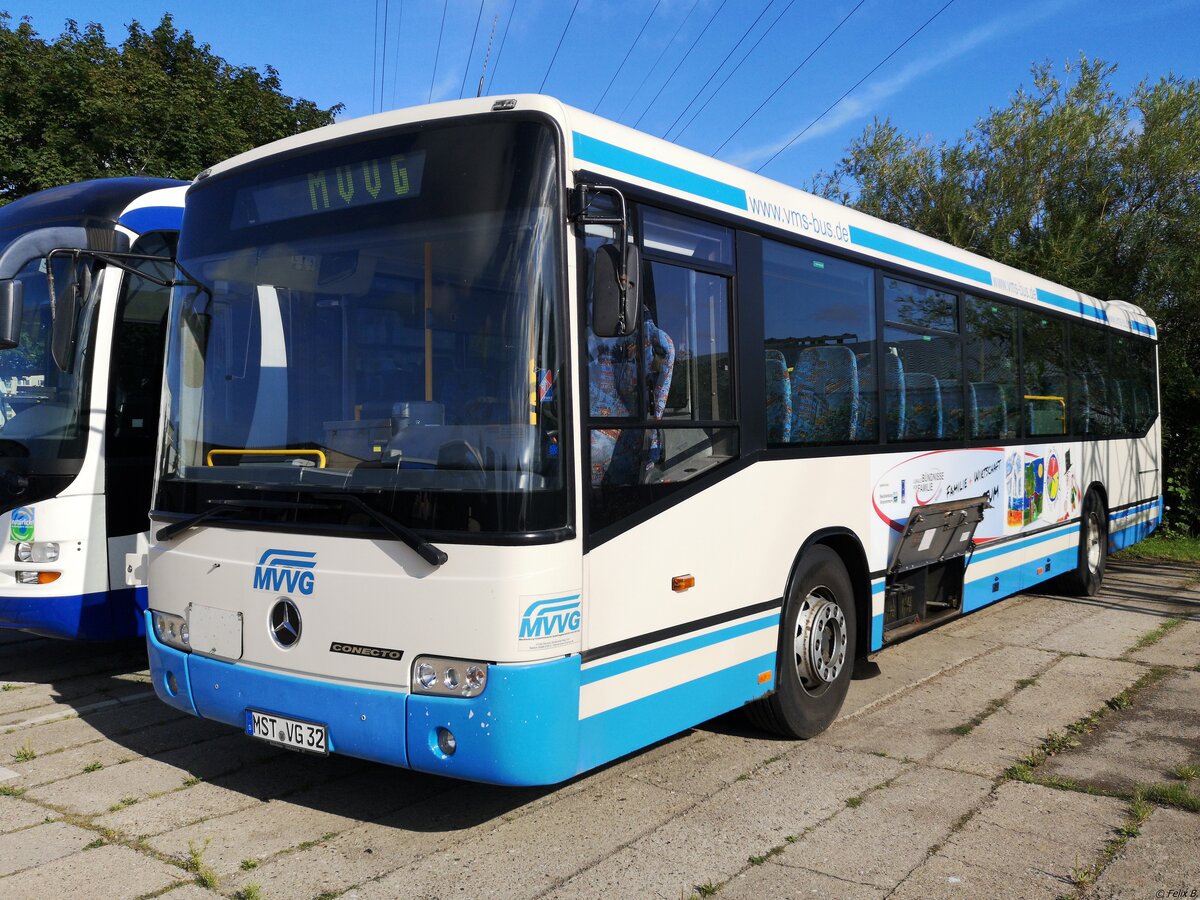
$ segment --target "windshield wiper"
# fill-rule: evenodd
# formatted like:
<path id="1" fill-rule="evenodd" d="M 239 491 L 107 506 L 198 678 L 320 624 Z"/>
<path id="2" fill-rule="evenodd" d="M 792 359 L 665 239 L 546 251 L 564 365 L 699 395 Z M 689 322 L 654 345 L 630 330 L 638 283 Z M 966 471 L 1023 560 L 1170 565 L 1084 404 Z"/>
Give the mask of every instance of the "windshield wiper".
<path id="1" fill-rule="evenodd" d="M 241 512 L 247 509 L 317 509 L 324 508 L 321 504 L 307 503 L 301 501 L 259 500 L 242 499 L 236 500 L 209 500 L 213 507 L 160 529 L 155 536 L 157 541 L 166 541 L 210 518 L 229 512 Z"/>
<path id="2" fill-rule="evenodd" d="M 372 507 L 360 498 L 352 494 L 332 494 L 323 493 L 312 495 L 318 500 L 350 504 L 373 519 L 394 537 L 406 544 L 424 560 L 432 566 L 440 566 L 449 560 L 447 554 L 442 550 L 424 539 L 415 531 Z"/>

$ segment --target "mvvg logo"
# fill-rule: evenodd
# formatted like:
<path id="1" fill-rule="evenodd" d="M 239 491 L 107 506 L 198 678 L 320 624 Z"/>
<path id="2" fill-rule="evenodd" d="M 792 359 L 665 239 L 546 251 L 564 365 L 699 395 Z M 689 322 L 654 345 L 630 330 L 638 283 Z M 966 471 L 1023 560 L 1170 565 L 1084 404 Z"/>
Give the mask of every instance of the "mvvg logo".
<path id="1" fill-rule="evenodd" d="M 269 549 L 263 552 L 255 568 L 252 589 L 276 592 L 297 593 L 308 596 L 312 594 L 315 586 L 315 574 L 316 552 Z"/>
<path id="2" fill-rule="evenodd" d="M 580 595 L 535 601 L 525 609 L 521 619 L 518 638 L 522 641 L 544 640 L 561 637 L 579 631 L 581 622 Z"/>

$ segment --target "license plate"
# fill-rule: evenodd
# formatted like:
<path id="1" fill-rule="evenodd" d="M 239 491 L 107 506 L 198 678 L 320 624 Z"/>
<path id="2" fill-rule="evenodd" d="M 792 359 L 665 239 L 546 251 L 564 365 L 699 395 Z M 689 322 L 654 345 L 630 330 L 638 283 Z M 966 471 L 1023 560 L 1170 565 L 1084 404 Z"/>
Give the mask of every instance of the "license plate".
<path id="1" fill-rule="evenodd" d="M 248 735 L 287 748 L 324 755 L 328 754 L 326 726 L 246 709 L 245 714 L 245 730 Z"/>

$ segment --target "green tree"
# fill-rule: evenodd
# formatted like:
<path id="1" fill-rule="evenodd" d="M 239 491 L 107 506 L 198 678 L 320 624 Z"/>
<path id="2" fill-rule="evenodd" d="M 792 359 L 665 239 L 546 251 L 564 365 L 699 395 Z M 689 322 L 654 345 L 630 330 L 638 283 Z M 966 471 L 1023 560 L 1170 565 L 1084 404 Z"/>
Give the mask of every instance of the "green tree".
<path id="1" fill-rule="evenodd" d="M 262 74 L 254 68 L 233 66 L 187 31 L 179 32 L 168 13 L 150 33 L 134 20 L 121 46 L 109 46 L 102 26 L 68 21 L 62 34 L 52 41 L 40 37 L 27 16 L 14 26 L 10 14 L 0 11 L 0 205 L 45 188 L 86 179 L 138 174 L 189 179 L 207 166 L 270 141 L 332 122 L 341 104 L 323 110 L 310 101 L 283 95 L 277 70 L 268 66 Z"/>
<path id="2" fill-rule="evenodd" d="M 1155 82 L 1144 81 L 1122 96 L 1111 85 L 1116 66 L 1084 57 L 1059 77 L 1048 63 L 1033 67 L 1033 88 L 1020 88 L 1004 108 L 992 109 L 958 141 L 933 144 L 903 135 L 890 121 L 875 121 L 850 147 L 834 170 L 817 177 L 814 187 L 822 195 L 1106 300 L 1125 300 L 1143 308 L 1158 322 L 1167 496 L 1174 528 L 1200 529 L 1200 82 L 1170 75 Z"/>

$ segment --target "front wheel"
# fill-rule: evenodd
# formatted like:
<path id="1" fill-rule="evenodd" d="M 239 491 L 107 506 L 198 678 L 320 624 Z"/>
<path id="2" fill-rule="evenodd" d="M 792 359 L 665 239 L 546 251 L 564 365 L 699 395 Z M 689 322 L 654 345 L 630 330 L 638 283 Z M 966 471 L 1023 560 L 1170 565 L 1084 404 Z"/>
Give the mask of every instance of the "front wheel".
<path id="1" fill-rule="evenodd" d="M 1093 596 L 1100 590 L 1105 570 L 1107 547 L 1107 517 L 1102 503 L 1096 491 L 1089 491 L 1085 498 L 1080 521 L 1080 539 L 1076 568 L 1065 575 L 1063 585 L 1069 593 L 1086 596 Z"/>
<path id="2" fill-rule="evenodd" d="M 749 718 L 758 727 L 794 738 L 810 738 L 822 732 L 833 722 L 841 708 L 850 682 L 855 657 L 856 621 L 852 587 L 848 573 L 839 556 L 829 547 L 818 545 L 805 552 L 793 579 L 782 615 L 775 692 L 747 707 Z"/>

